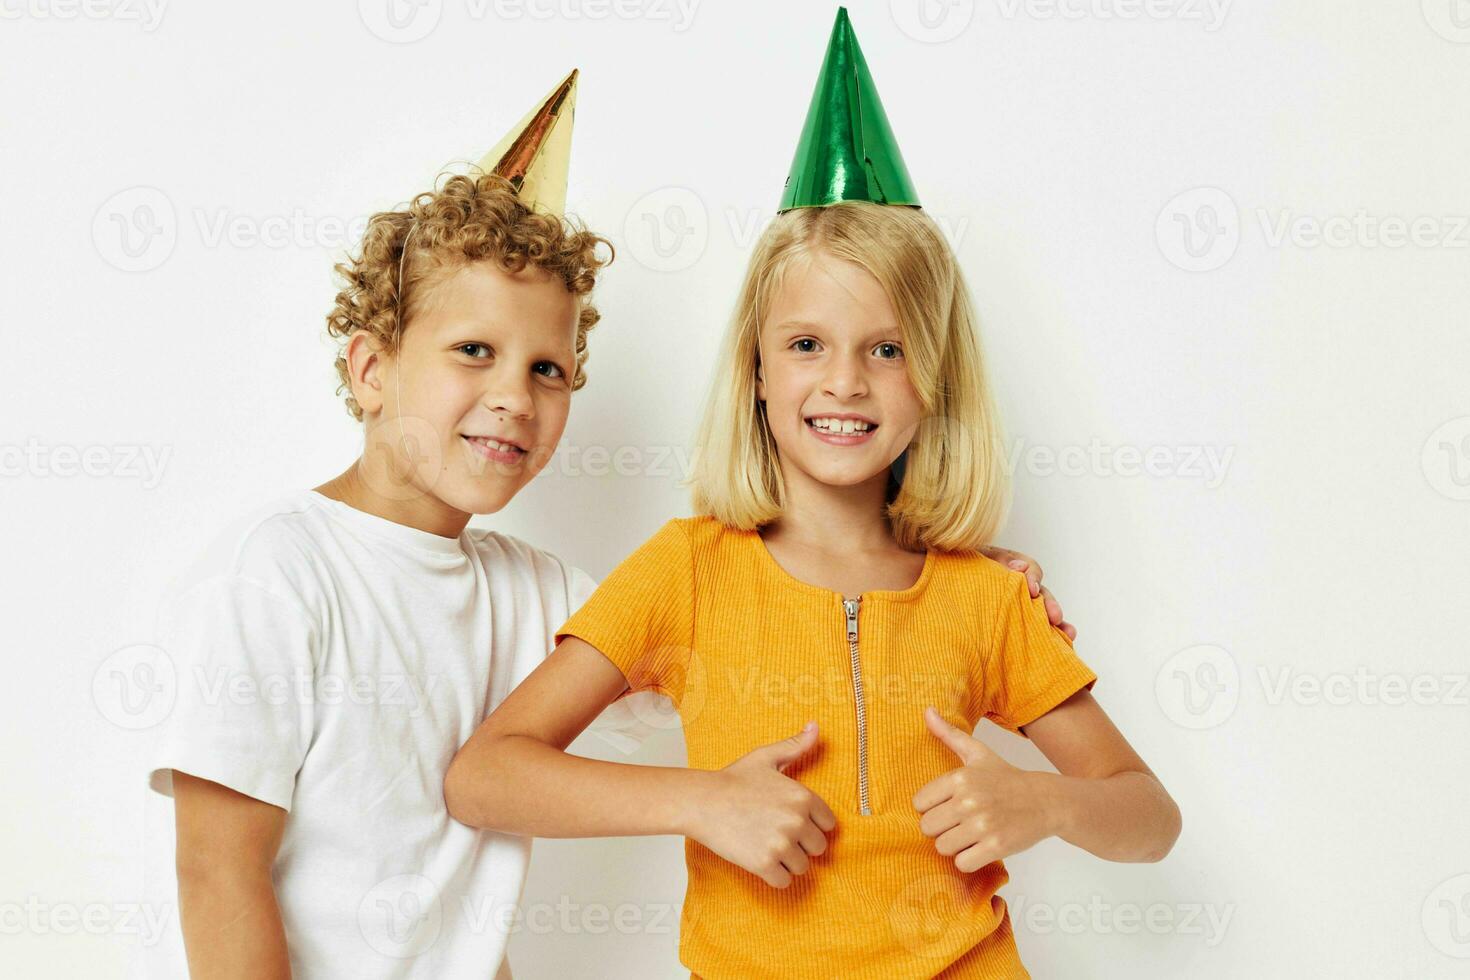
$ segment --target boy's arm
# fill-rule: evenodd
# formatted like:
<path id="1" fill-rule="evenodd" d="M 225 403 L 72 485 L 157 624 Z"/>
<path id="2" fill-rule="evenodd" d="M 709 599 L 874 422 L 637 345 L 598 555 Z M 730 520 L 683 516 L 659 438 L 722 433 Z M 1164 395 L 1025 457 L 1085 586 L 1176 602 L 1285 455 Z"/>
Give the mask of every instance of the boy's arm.
<path id="1" fill-rule="evenodd" d="M 1004 567 L 1020 572 L 1026 577 L 1031 597 L 1039 596 L 1043 599 L 1049 622 L 1075 641 L 1078 631 L 1073 624 L 1066 622 L 1061 606 L 1050 590 L 1042 584 L 1043 570 L 1037 561 L 1027 554 L 989 544 L 980 549 L 981 554 Z"/>
<path id="2" fill-rule="evenodd" d="M 636 765 L 587 759 L 563 751 L 585 727 L 628 686 L 621 669 L 593 646 L 569 635 L 493 712 L 455 756 L 445 778 L 445 799 L 452 817 L 473 827 L 541 837 L 575 837 L 683 834 L 700 842 L 720 856 L 781 889 L 809 868 L 809 858 L 824 852 L 836 818 L 822 799 L 781 770 L 817 745 L 818 734 L 814 723 L 792 737 L 757 747 L 719 771 Z"/>
<path id="3" fill-rule="evenodd" d="M 287 811 L 211 781 L 173 771 L 176 822 L 176 862 L 179 887 L 179 911 L 190 975 L 193 980 L 223 980 L 227 978 L 258 980 L 288 980 L 291 974 L 283 925 L 272 883 L 271 871 L 283 834 Z"/>

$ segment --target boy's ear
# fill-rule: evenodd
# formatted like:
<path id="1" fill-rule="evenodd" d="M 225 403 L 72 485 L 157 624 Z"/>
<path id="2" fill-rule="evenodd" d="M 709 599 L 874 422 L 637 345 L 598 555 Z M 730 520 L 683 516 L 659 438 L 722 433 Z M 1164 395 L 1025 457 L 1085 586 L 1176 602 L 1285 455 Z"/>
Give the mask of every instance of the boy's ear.
<path id="1" fill-rule="evenodd" d="M 383 345 L 377 338 L 360 329 L 349 336 L 344 353 L 354 399 L 365 414 L 379 414 L 383 408 L 383 382 L 384 362 Z"/>

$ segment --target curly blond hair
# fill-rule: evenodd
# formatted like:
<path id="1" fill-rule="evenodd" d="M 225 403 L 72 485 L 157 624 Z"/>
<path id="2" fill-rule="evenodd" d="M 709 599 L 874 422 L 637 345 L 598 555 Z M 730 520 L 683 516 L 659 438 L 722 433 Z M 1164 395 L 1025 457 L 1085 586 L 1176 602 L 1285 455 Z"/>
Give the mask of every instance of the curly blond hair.
<path id="1" fill-rule="evenodd" d="M 569 292 L 582 297 L 575 344 L 576 367 L 571 387 L 576 391 L 586 384 L 587 334 L 601 317 L 588 298 L 599 271 L 613 260 L 611 242 L 560 216 L 528 210 L 516 196 L 513 184 L 501 177 L 491 174 L 475 176 L 452 175 L 437 189 L 420 193 L 402 210 L 378 212 L 368 220 L 359 252 L 333 267 L 343 285 L 327 318 L 328 334 L 342 341 L 335 364 L 348 410 L 359 422 L 364 415 L 351 392 L 344 342 L 353 333 L 366 330 L 390 354 L 399 350 L 403 328 L 424 305 L 434 285 L 472 261 L 491 260 L 512 274 L 529 265 L 543 270 L 560 280 Z M 606 257 L 598 250 L 606 245 Z"/>

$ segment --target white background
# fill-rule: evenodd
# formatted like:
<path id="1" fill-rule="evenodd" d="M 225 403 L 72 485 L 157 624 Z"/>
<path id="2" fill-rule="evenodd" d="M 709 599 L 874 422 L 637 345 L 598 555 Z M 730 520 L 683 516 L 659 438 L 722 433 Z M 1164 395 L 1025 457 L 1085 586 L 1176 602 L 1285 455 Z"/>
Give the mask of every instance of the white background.
<path id="1" fill-rule="evenodd" d="M 926 209 L 949 228 L 974 290 L 1016 460 L 1016 505 L 1002 542 L 1039 556 L 1100 679 L 1096 695 L 1183 806 L 1185 833 L 1162 865 L 1113 866 L 1054 840 L 1008 862 L 1019 947 L 1036 977 L 1452 977 L 1470 967 L 1470 834 L 1466 834 L 1470 511 L 1470 193 L 1470 6 L 1461 0 L 1387 3 L 1078 0 L 917 3 L 855 2 L 852 16 Z M 64 6 L 60 0 L 0 0 L 0 271 L 0 440 L 5 672 L 0 690 L 5 805 L 0 806 L 0 971 L 7 976 L 168 976 L 178 954 L 166 841 L 172 807 L 145 791 L 140 757 L 148 737 L 113 688 L 151 632 L 162 587 L 223 523 L 285 490 L 315 485 L 350 463 L 359 436 L 338 400 L 324 327 L 346 223 L 407 199 L 448 162 L 475 158 L 572 66 L 581 67 L 570 206 L 621 249 L 601 289 L 588 388 L 576 396 L 563 457 L 503 513 L 480 519 L 603 574 L 670 516 L 688 512 L 669 447 L 683 448 L 751 242 L 776 205 L 834 13 L 829 3 L 559 0 L 400 2 L 396 31 L 386 2 Z M 674 926 L 684 880 L 678 839 L 537 843 L 525 902 L 540 911 L 512 942 L 520 977 L 679 977 Z M 679 764 L 683 743 L 667 730 L 630 755 L 594 732 L 577 747 L 604 757 Z M 1045 765 L 1029 745 L 989 728 L 984 738 L 1022 765 Z M 584 449 L 629 447 L 619 474 Z"/>

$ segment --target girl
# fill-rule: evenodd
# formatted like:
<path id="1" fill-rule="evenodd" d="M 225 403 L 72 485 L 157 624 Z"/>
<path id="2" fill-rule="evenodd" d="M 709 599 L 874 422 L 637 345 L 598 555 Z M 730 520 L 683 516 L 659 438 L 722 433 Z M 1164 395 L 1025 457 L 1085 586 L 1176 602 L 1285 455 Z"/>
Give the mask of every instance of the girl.
<path id="1" fill-rule="evenodd" d="M 699 976 L 1024 977 L 999 889 L 1008 877 L 1001 859 L 1055 835 L 1110 861 L 1154 861 L 1166 855 L 1180 829 L 1177 807 L 1088 693 L 1095 679 L 1020 575 L 977 554 L 1003 516 L 1004 487 L 995 422 L 965 288 L 946 242 L 922 211 L 859 202 L 787 211 L 771 223 L 752 259 L 700 433 L 701 453 L 693 477 L 698 517 L 671 521 L 618 568 L 559 632 L 556 651 L 509 695 L 455 758 L 445 786 L 451 814 L 470 825 L 539 837 L 685 834 L 689 879 L 681 931 L 681 961 Z M 605 707 L 625 691 L 663 691 L 679 706 L 690 768 L 645 767 L 577 758 L 562 751 Z M 1060 774 L 1016 770 L 968 735 L 982 716 L 1032 739 Z"/>
<path id="2" fill-rule="evenodd" d="M 450 813 L 471 826 L 544 837 L 684 834 L 689 883 L 681 923 L 680 960 L 700 977 L 1025 978 L 999 888 L 1009 879 L 1001 859 L 1054 835 L 1109 861 L 1159 861 L 1181 829 L 1178 808 L 1089 694 L 1095 678 L 1026 581 L 980 553 L 1004 516 L 1006 491 L 999 436 L 966 287 L 947 242 L 922 210 L 835 195 L 813 207 L 797 202 L 771 222 L 751 259 L 699 433 L 700 452 L 692 477 L 696 517 L 671 521 L 619 566 L 558 632 L 556 649 L 491 715 L 455 758 L 444 786 Z M 611 701 L 643 689 L 664 692 L 680 710 L 689 768 L 639 766 L 578 758 L 563 750 Z M 1058 772 L 1028 772 L 1010 766 L 969 734 L 982 717 L 1033 740 Z"/>

